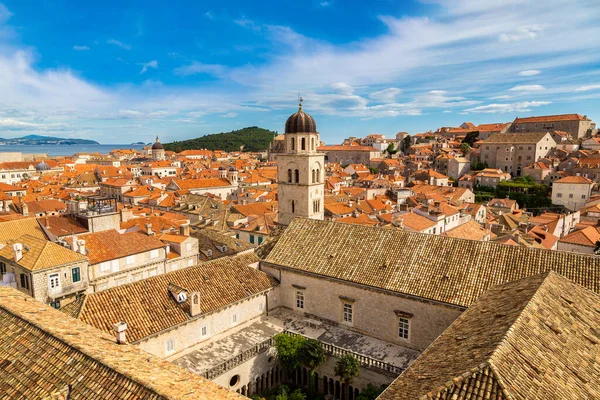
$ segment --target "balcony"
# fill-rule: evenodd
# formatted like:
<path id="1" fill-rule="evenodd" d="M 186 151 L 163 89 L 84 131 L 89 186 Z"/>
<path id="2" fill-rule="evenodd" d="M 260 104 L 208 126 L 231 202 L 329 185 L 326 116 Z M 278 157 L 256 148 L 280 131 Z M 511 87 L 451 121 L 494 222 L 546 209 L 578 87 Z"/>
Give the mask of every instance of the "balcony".
<path id="1" fill-rule="evenodd" d="M 78 293 L 84 291 L 88 288 L 88 281 L 80 281 L 80 282 L 63 285 L 53 289 L 49 289 L 48 293 L 48 297 L 54 300 L 63 297 Z"/>

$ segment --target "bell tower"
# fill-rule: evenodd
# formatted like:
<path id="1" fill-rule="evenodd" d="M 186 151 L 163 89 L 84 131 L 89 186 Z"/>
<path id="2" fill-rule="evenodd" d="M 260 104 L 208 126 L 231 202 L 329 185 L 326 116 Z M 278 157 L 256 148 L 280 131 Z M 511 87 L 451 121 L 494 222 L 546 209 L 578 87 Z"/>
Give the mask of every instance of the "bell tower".
<path id="1" fill-rule="evenodd" d="M 320 142 L 320 136 L 316 129 L 316 124 L 313 118 L 303 110 L 301 97 L 298 111 L 287 119 L 285 127 L 285 152 L 277 156 L 278 192 L 279 205 L 278 220 L 280 224 L 287 225 L 296 217 L 304 217 L 323 220 L 324 216 L 324 154 L 317 151 L 317 147 Z"/>

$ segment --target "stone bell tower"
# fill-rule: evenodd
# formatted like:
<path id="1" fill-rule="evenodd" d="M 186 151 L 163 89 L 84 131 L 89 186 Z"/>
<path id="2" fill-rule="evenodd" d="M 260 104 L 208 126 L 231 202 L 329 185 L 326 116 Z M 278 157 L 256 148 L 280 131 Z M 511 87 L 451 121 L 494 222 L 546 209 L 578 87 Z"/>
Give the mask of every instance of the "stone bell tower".
<path id="1" fill-rule="evenodd" d="M 317 147 L 320 142 L 320 136 L 316 129 L 316 124 L 313 118 L 302 110 L 302 99 L 300 99 L 299 110 L 288 118 L 285 125 L 285 152 L 277 155 L 278 193 L 279 205 L 278 220 L 280 224 L 287 225 L 296 217 L 304 217 L 323 220 L 324 216 L 324 153 L 317 152 Z"/>

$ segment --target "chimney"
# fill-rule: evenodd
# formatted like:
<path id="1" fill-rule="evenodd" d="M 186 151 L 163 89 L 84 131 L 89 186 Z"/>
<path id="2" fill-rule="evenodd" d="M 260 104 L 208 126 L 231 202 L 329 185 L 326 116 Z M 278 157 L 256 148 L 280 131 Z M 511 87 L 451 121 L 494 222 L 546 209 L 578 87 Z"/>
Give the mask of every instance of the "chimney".
<path id="1" fill-rule="evenodd" d="M 193 317 L 198 315 L 201 314 L 200 292 L 193 292 L 191 293 L 190 308 L 190 316 Z"/>
<path id="2" fill-rule="evenodd" d="M 165 247 L 165 252 L 167 256 L 170 252 L 170 244 L 167 244 Z"/>
<path id="3" fill-rule="evenodd" d="M 45 226 L 48 230 L 50 228 L 50 224 L 49 219 L 46 215 L 45 220 Z"/>
<path id="4" fill-rule="evenodd" d="M 152 228 L 152 224 L 150 223 L 146 223 L 145 226 L 145 232 L 148 236 L 152 236 L 153 235 Z"/>
<path id="5" fill-rule="evenodd" d="M 19 262 L 21 259 L 23 255 L 23 245 L 20 243 L 15 243 L 13 246 L 14 256 L 14 260 L 15 262 Z"/>
<path id="6" fill-rule="evenodd" d="M 85 240 L 81 239 L 77 241 L 78 243 L 78 252 L 83 255 L 86 255 L 86 244 Z"/>
<path id="7" fill-rule="evenodd" d="M 28 216 L 29 214 L 28 206 L 24 201 L 21 205 L 22 209 L 22 215 L 24 216 Z"/>
<path id="8" fill-rule="evenodd" d="M 190 234 L 190 225 L 188 224 L 184 224 L 180 225 L 180 235 L 185 236 L 189 236 Z"/>
<path id="9" fill-rule="evenodd" d="M 116 340 L 117 344 L 126 344 L 126 336 L 127 324 L 124 322 L 119 322 L 115 324 L 114 324 L 113 328 L 115 332 L 116 336 Z"/>

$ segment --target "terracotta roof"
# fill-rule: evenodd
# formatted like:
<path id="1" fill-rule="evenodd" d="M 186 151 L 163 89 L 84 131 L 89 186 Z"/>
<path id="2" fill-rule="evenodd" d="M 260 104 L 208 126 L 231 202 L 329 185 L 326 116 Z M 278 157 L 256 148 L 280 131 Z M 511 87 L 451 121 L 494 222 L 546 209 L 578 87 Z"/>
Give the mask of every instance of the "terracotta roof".
<path id="1" fill-rule="evenodd" d="M 411 212 L 410 212 L 397 216 L 396 220 L 401 223 L 406 227 L 414 230 L 420 232 L 424 230 L 429 229 L 436 226 L 436 222 L 433 221 L 421 215 Z"/>
<path id="2" fill-rule="evenodd" d="M 588 119 L 579 114 L 563 114 L 559 115 L 541 116 L 536 116 L 520 118 L 516 118 L 513 123 L 527 123 L 544 122 L 567 121 L 577 121 L 586 120 Z"/>
<path id="3" fill-rule="evenodd" d="M 511 144 L 534 143 L 538 143 L 548 132 L 524 132 L 522 133 L 504 133 L 492 134 L 484 141 L 483 145 L 490 144 Z"/>
<path id="4" fill-rule="evenodd" d="M 509 246 L 489 242 L 465 240 L 442 236 L 382 228 L 296 218 L 286 229 L 265 261 L 298 271 L 321 275 L 365 285 L 465 307 L 469 306 L 488 288 L 494 285 L 553 270 L 594 291 L 600 292 L 600 257 L 567 252 Z"/>
<path id="5" fill-rule="evenodd" d="M 378 399 L 383 400 L 417 400 L 436 399 L 441 400 L 576 399 L 600 399 L 600 376 L 598 328 L 600 321 L 598 310 L 599 296 L 553 272 L 548 272 L 492 288 L 467 310 L 422 353 L 416 361 L 393 382 Z"/>
<path id="6" fill-rule="evenodd" d="M 0 287 L 0 358 L 2 365 L 0 384 L 1 397 L 8 399 L 30 398 L 40 399 L 83 398 L 91 400 L 116 399 L 146 399 L 150 400 L 185 399 L 241 399 L 245 398 L 174 365 L 149 354 L 132 345 L 117 345 L 113 335 L 105 333 L 36 301 L 15 289 Z"/>
<path id="7" fill-rule="evenodd" d="M 230 182 L 226 179 L 220 178 L 205 178 L 201 179 L 173 179 L 172 182 L 176 184 L 180 189 L 198 189 L 205 188 L 220 187 L 231 186 Z"/>
<path id="8" fill-rule="evenodd" d="M 271 201 L 269 202 L 259 202 L 247 204 L 240 204 L 232 205 L 232 209 L 237 212 L 245 216 L 254 215 L 259 215 L 273 212 L 278 210 L 278 201 Z"/>
<path id="9" fill-rule="evenodd" d="M 53 216 L 47 216 L 38 218 L 39 226 L 43 226 L 46 231 L 57 237 L 63 237 L 74 234 L 88 233 L 88 229 L 77 220 L 69 215 L 55 215 Z"/>
<path id="10" fill-rule="evenodd" d="M 23 244 L 22 258 L 16 263 L 29 271 L 37 271 L 61 265 L 87 260 L 85 256 L 52 242 L 34 237 L 29 235 L 24 235 L 9 242 L 4 248 L 0 249 L 0 256 L 10 260 L 14 260 L 14 251 L 12 245 L 18 243 Z"/>
<path id="11" fill-rule="evenodd" d="M 584 246 L 595 247 L 596 243 L 600 240 L 600 227 L 596 226 L 590 226 L 585 228 L 571 233 L 559 239 L 559 242 L 574 244 Z"/>
<path id="12" fill-rule="evenodd" d="M 350 145 L 333 145 L 329 146 L 318 146 L 316 150 L 325 152 L 330 151 L 352 151 L 375 152 L 379 152 L 378 150 L 370 146 Z"/>
<path id="13" fill-rule="evenodd" d="M 483 240 L 486 236 L 491 239 L 492 232 L 484 227 L 483 227 L 477 222 L 472 220 L 464 224 L 458 226 L 443 233 L 444 236 L 447 236 L 457 238 L 475 240 Z"/>
<path id="14" fill-rule="evenodd" d="M 91 233 L 78 236 L 78 239 L 84 239 L 88 257 L 91 264 L 97 264 L 106 261 L 121 258 L 155 249 L 164 248 L 166 245 L 156 238 L 138 231 L 125 233 L 122 234 L 113 229 L 105 231 Z M 67 237 L 65 240 L 71 244 L 71 238 Z"/>
<path id="15" fill-rule="evenodd" d="M 581 176 L 568 176 L 554 181 L 554 183 L 579 184 L 593 184 L 595 183 L 591 180 L 585 177 Z"/>
<path id="16" fill-rule="evenodd" d="M 35 218 L 31 217 L 32 218 L 22 218 L 8 221 L 0 222 L 0 243 L 6 243 L 11 240 L 26 234 L 39 239 L 46 239 L 46 236 Z"/>
<path id="17" fill-rule="evenodd" d="M 231 258 L 227 257 L 202 263 L 196 266 L 186 268 L 111 289 L 86 295 L 83 305 L 78 315 L 79 319 L 106 332 L 112 332 L 114 323 L 121 321 L 128 323 L 127 336 L 129 341 L 134 342 L 153 334 L 187 322 L 195 317 L 191 317 L 189 311 L 189 299 L 183 303 L 177 303 L 169 293 L 168 286 L 173 284 L 185 289 L 189 293 L 200 292 L 202 316 L 249 297 L 270 289 L 277 284 L 276 280 L 263 272 L 248 266 L 259 259 L 251 253 Z M 125 302 L 128 307 L 122 307 Z"/>

